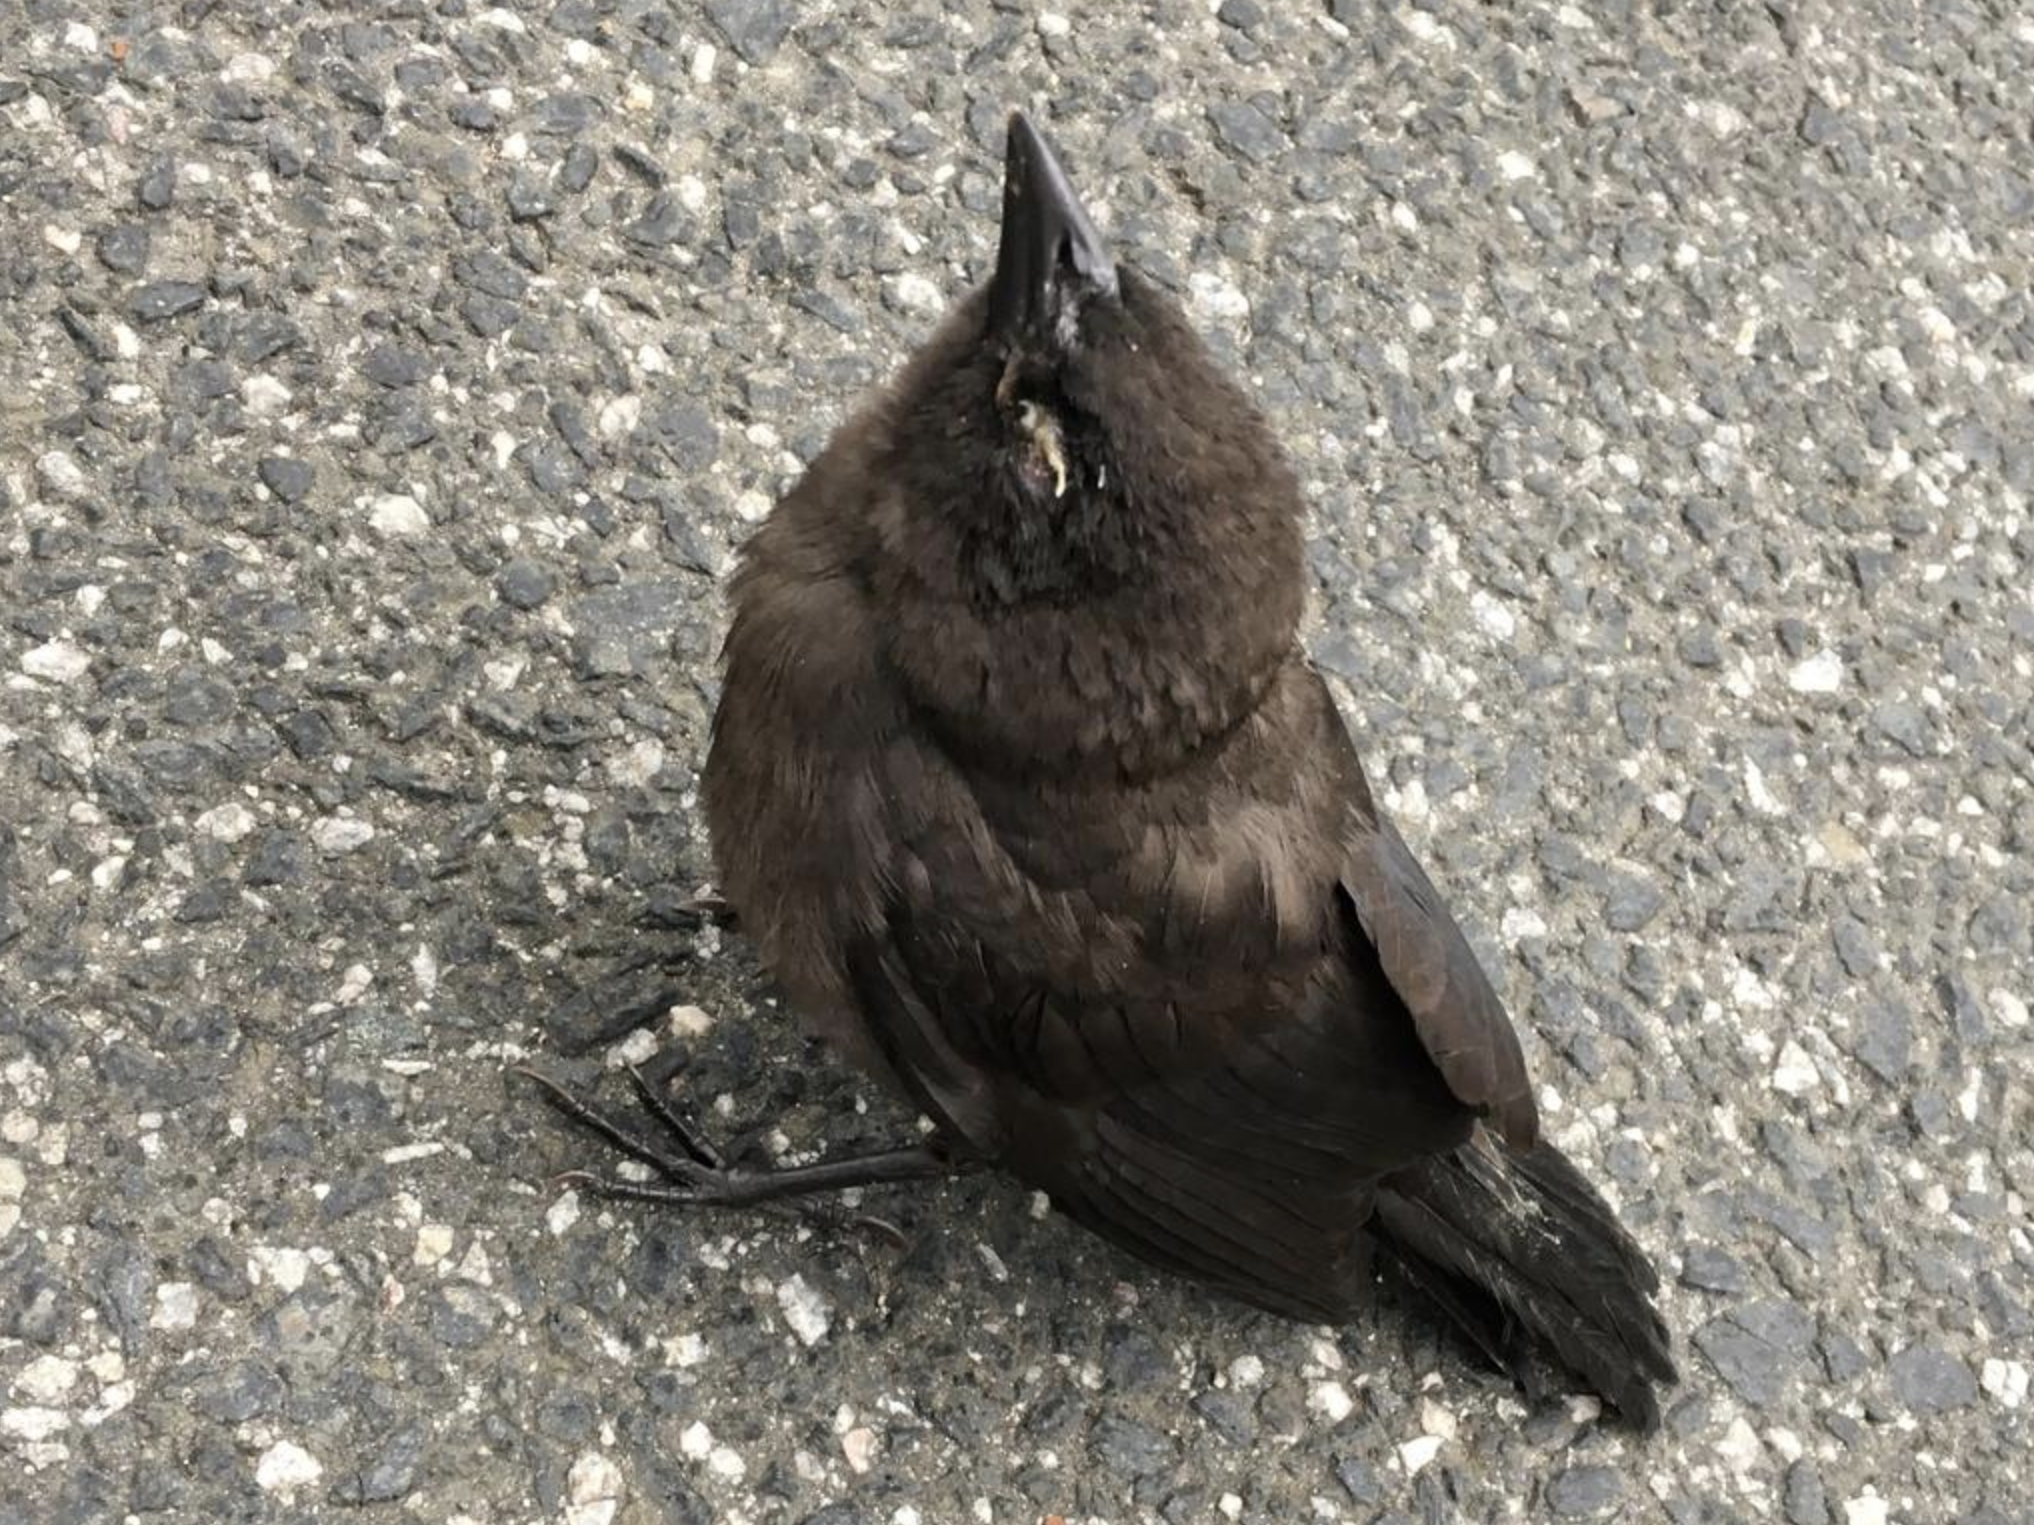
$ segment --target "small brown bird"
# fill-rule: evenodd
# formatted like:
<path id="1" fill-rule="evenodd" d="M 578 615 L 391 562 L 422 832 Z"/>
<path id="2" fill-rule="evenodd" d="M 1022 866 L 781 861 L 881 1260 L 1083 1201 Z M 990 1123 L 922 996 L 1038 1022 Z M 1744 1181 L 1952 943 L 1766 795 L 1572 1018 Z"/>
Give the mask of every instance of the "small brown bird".
<path id="1" fill-rule="evenodd" d="M 1372 1292 L 1371 1245 L 1382 1244 L 1490 1356 L 1517 1373 L 1537 1345 L 1647 1428 L 1659 1420 L 1654 1385 L 1675 1380 L 1653 1272 L 1599 1195 L 1540 1133 L 1533 1091 L 1511 1023 L 1434 886 L 1377 805 L 1336 708 L 1296 639 L 1304 585 L 1299 487 L 1258 410 L 1217 368 L 1172 299 L 1108 251 L 1046 139 L 1019 114 L 1010 121 L 1001 243 L 993 279 L 962 302 L 882 395 L 849 423 L 743 549 L 704 796 L 726 899 L 795 1006 L 937 1125 L 928 1142 L 803 1167 L 753 1170 L 723 1163 L 646 1084 L 639 1087 L 680 1148 L 656 1150 L 560 1091 L 558 1104 L 664 1176 L 658 1184 L 589 1180 L 613 1196 L 715 1206 L 998 1164 L 1128 1251 L 1276 1312 L 1319 1323 L 1352 1319 Z"/>

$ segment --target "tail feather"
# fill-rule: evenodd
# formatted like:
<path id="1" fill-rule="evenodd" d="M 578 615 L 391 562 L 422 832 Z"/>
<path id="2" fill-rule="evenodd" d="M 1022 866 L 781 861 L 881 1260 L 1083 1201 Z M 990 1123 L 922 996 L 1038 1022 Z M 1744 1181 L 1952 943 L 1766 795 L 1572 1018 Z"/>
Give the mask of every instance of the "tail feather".
<path id="1" fill-rule="evenodd" d="M 1546 1141 L 1527 1151 L 1513 1151 L 1480 1135 L 1472 1143 L 1392 1176 L 1379 1193 L 1374 1224 L 1416 1284 L 1431 1295 L 1485 1353 L 1524 1382 L 1530 1381 L 1529 1353 L 1536 1346 L 1589 1383 L 1639 1428 L 1653 1430 L 1661 1417 L 1655 1386 L 1677 1382 L 1668 1333 L 1652 1301 L 1658 1277 L 1606 1203 L 1564 1156 Z"/>

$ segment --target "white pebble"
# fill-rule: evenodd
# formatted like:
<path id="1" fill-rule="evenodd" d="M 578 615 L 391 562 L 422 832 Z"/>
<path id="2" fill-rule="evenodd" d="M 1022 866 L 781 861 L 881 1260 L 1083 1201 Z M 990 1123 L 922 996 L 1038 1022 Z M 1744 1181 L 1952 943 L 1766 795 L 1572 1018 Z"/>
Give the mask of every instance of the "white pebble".
<path id="1" fill-rule="evenodd" d="M 253 85 L 265 83 L 275 74 L 277 65 L 273 59 L 263 54 L 248 52 L 233 56 L 222 71 L 222 78 L 229 82 Z"/>
<path id="2" fill-rule="evenodd" d="M 11 1408 L 0 1414 L 0 1431 L 32 1443 L 42 1442 L 68 1428 L 70 1421 L 68 1416 L 60 1410 L 41 1406 Z"/>
<path id="3" fill-rule="evenodd" d="M 705 1036 L 713 1027 L 713 1020 L 707 1012 L 695 1005 L 681 1005 L 672 1008 L 668 1015 L 668 1027 L 673 1036 L 683 1038 L 697 1038 Z"/>
<path id="4" fill-rule="evenodd" d="M 1408 1477 L 1415 1476 L 1435 1459 L 1444 1441 L 1438 1436 L 1423 1436 L 1403 1443 L 1398 1448 L 1399 1459 Z"/>
<path id="5" fill-rule="evenodd" d="M 1470 597 L 1471 610 L 1479 625 L 1487 634 L 1500 641 L 1510 641 L 1516 632 L 1516 618 L 1503 602 L 1487 592 L 1479 590 Z"/>
<path id="6" fill-rule="evenodd" d="M 554 1236 L 563 1236 L 577 1222 L 580 1215 L 580 1201 L 577 1191 L 567 1190 L 561 1194 L 546 1212 L 545 1219 L 547 1229 Z"/>
<path id="7" fill-rule="evenodd" d="M 777 1300 L 787 1322 L 802 1344 L 810 1347 L 823 1339 L 829 1331 L 831 1320 L 831 1308 L 824 1296 L 806 1282 L 801 1274 L 795 1274 L 777 1287 Z"/>
<path id="8" fill-rule="evenodd" d="M 314 825 L 311 832 L 312 839 L 321 851 L 337 854 L 353 851 L 364 845 L 374 837 L 375 831 L 372 823 L 353 817 L 328 817 Z"/>
<path id="9" fill-rule="evenodd" d="M 681 1433 L 679 1440 L 681 1454 L 690 1460 L 703 1461 L 709 1456 L 714 1446 L 714 1438 L 712 1432 L 704 1422 L 695 1421 Z"/>
<path id="10" fill-rule="evenodd" d="M 716 67 L 718 55 L 718 49 L 711 43 L 701 43 L 694 52 L 690 65 L 690 75 L 696 84 L 707 84 L 712 81 Z"/>
<path id="11" fill-rule="evenodd" d="M 150 1320 L 151 1328 L 170 1331 L 189 1329 L 195 1326 L 198 1312 L 198 1296 L 196 1287 L 190 1283 L 175 1282 L 160 1284 L 155 1290 L 156 1306 Z"/>
<path id="12" fill-rule="evenodd" d="M 427 998 L 434 995 L 439 975 L 439 966 L 433 951 L 428 945 L 420 945 L 411 961 L 412 974 L 419 988 Z"/>
<path id="13" fill-rule="evenodd" d="M 1227 1374 L 1231 1383 L 1239 1387 L 1253 1387 L 1263 1380 L 1265 1373 L 1264 1364 L 1260 1358 L 1251 1354 L 1244 1354 L 1230 1363 Z"/>
<path id="14" fill-rule="evenodd" d="M 9 1157 L 0 1157 L 0 1201 L 20 1201 L 26 1195 L 26 1172 L 20 1161 Z"/>
<path id="15" fill-rule="evenodd" d="M 639 1028 L 611 1047 L 604 1057 L 604 1068 L 616 1069 L 628 1065 L 641 1066 L 656 1054 L 659 1043 L 654 1033 L 646 1028 Z"/>
<path id="16" fill-rule="evenodd" d="M 1773 1087 L 1785 1094 L 1798 1096 L 1816 1088 L 1820 1082 L 1819 1074 L 1810 1056 L 1790 1038 L 1782 1046 L 1772 1077 Z"/>
<path id="17" fill-rule="evenodd" d="M 1220 275 L 1209 271 L 1197 271 L 1190 274 L 1188 283 L 1190 303 L 1198 316 L 1223 322 L 1241 321 L 1249 316 L 1250 306 L 1248 299 L 1240 289 Z"/>
<path id="18" fill-rule="evenodd" d="M 1536 166 L 1528 156 L 1515 150 L 1507 150 L 1498 156 L 1497 167 L 1506 180 L 1515 181 L 1530 179 L 1537 174 Z"/>
<path id="19" fill-rule="evenodd" d="M 1331 1424 L 1339 1424 L 1353 1412 L 1354 1404 L 1343 1384 L 1332 1380 L 1315 1384 L 1309 1398 L 1309 1407 L 1321 1415 Z"/>
<path id="20" fill-rule="evenodd" d="M 858 1474 L 866 1473 L 872 1465 L 877 1447 L 877 1440 L 873 1431 L 865 1426 L 856 1426 L 846 1431 L 841 1437 L 841 1448 L 845 1459 L 851 1471 Z"/>
<path id="21" fill-rule="evenodd" d="M 578 1456 L 568 1474 L 566 1519 L 569 1525 L 607 1525 L 613 1518 L 626 1491 L 624 1479 L 617 1465 L 600 1451 L 587 1451 Z"/>
<path id="22" fill-rule="evenodd" d="M 1889 1517 L 1889 1506 L 1886 1500 L 1871 1492 L 1857 1498 L 1846 1501 L 1844 1507 L 1846 1525 L 1887 1525 Z"/>
<path id="23" fill-rule="evenodd" d="M 257 375 L 244 382 L 241 389 L 243 401 L 249 412 L 259 417 L 275 417 L 286 411 L 293 398 L 291 390 L 277 378 L 265 375 Z"/>
<path id="24" fill-rule="evenodd" d="M 2030 1385 L 2029 1370 L 2021 1361 L 1990 1358 L 1983 1363 L 1981 1382 L 1983 1389 L 1992 1396 L 2005 1408 L 2016 1409 L 2027 1399 Z"/>
<path id="25" fill-rule="evenodd" d="M 316 1482 L 323 1474 L 323 1466 L 311 1454 L 293 1442 L 279 1440 L 260 1456 L 256 1469 L 256 1481 L 263 1490 L 288 1494 Z"/>
<path id="26" fill-rule="evenodd" d="M 1801 693 L 1832 694 L 1840 689 L 1844 674 L 1843 663 L 1836 653 L 1825 649 L 1801 661 L 1790 670 L 1787 681 L 1792 690 Z"/>
<path id="27" fill-rule="evenodd" d="M 204 812 L 195 819 L 198 829 L 217 840 L 231 843 L 243 839 L 253 831 L 258 823 L 254 812 L 245 805 L 238 802 L 228 802 Z"/>
<path id="28" fill-rule="evenodd" d="M 1073 23 L 1064 15 L 1052 12 L 1044 12 L 1037 17 L 1036 27 L 1040 35 L 1048 37 L 1064 37 L 1070 35 Z"/>
<path id="29" fill-rule="evenodd" d="M 57 639 L 29 650 L 21 656 L 21 669 L 30 676 L 47 681 L 67 684 L 82 676 L 90 667 L 90 656 L 71 641 Z"/>
<path id="30" fill-rule="evenodd" d="M 376 531 L 385 535 L 406 537 L 424 534 L 430 529 L 430 522 L 424 510 L 414 497 L 406 494 L 386 494 L 377 499 L 371 512 L 370 521 Z"/>
<path id="31" fill-rule="evenodd" d="M 309 1257 L 305 1251 L 291 1247 L 277 1248 L 265 1246 L 258 1246 L 251 1251 L 251 1257 L 267 1281 L 286 1295 L 295 1292 L 302 1286 L 310 1267 Z"/>
<path id="32" fill-rule="evenodd" d="M 599 413 L 598 426 L 600 433 L 607 438 L 623 437 L 633 432 L 640 422 L 641 412 L 641 398 L 634 394 L 625 394 L 611 399 L 603 405 Z"/>
<path id="33" fill-rule="evenodd" d="M 418 1229 L 417 1240 L 413 1253 L 413 1262 L 420 1266 L 429 1266 L 437 1263 L 450 1253 L 455 1237 L 453 1227 L 444 1224 L 426 1223 Z"/>
<path id="34" fill-rule="evenodd" d="M 38 457 L 36 464 L 37 473 L 44 490 L 52 496 L 64 499 L 75 499 L 84 495 L 89 487 L 89 480 L 84 471 L 68 453 L 60 450 L 51 450 Z"/>
<path id="35" fill-rule="evenodd" d="M 926 276 L 915 272 L 907 272 L 897 276 L 891 284 L 891 292 L 897 304 L 909 311 L 934 315 L 943 309 L 944 303 L 940 288 Z"/>
<path id="36" fill-rule="evenodd" d="M 77 1383 L 79 1372 L 75 1362 L 53 1355 L 45 1355 L 29 1363 L 14 1377 L 13 1388 L 20 1394 L 38 1404 L 49 1405 L 60 1404 Z"/>

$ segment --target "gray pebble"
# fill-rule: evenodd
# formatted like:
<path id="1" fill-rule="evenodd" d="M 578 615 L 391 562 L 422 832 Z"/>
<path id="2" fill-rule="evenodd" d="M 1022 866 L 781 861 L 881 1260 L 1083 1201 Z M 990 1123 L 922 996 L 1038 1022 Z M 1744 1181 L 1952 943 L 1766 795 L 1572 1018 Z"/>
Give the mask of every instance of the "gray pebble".
<path id="1" fill-rule="evenodd" d="M 140 322 L 153 323 L 172 319 L 195 311 L 205 304 L 207 293 L 203 285 L 187 281 L 165 280 L 146 284 L 135 291 L 128 303 L 130 313 Z"/>
<path id="2" fill-rule="evenodd" d="M 707 0 L 706 14 L 742 59 L 753 66 L 767 64 L 786 40 L 798 19 L 798 6 L 791 0 Z"/>
<path id="3" fill-rule="evenodd" d="M 506 563 L 496 578 L 496 589 L 503 601 L 518 609 L 533 610 L 545 603 L 557 588 L 557 576 L 550 569 L 527 558 L 517 557 Z"/>
<path id="4" fill-rule="evenodd" d="M 1546 1504 L 1555 1515 L 1562 1518 L 1594 1518 L 1614 1511 L 1623 1497 L 1623 1483 L 1618 1473 L 1608 1467 L 1591 1465 L 1570 1468 L 1555 1476 L 1547 1487 Z"/>
<path id="5" fill-rule="evenodd" d="M 126 275 L 138 275 L 145 269 L 150 255 L 151 237 L 147 226 L 137 223 L 119 223 L 103 231 L 96 240 L 96 251 L 100 260 L 109 270 Z"/>
<path id="6" fill-rule="evenodd" d="M 1925 1339 L 1907 1347 L 1887 1361 L 1887 1373 L 1898 1400 L 1917 1416 L 1930 1417 L 1974 1404 L 1979 1395 L 1978 1383 L 1969 1366 L 1937 1342 Z"/>
<path id="7" fill-rule="evenodd" d="M 266 487 L 285 503 L 299 503 L 306 497 L 315 481 L 315 469 L 307 462 L 291 457 L 270 455 L 262 457 L 257 466 L 259 478 Z"/>

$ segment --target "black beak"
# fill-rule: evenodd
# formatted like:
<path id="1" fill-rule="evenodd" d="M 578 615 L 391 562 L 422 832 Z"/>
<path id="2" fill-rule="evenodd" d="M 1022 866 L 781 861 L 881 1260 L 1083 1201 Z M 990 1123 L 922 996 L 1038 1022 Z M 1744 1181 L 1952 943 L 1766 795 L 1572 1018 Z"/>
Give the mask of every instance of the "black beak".
<path id="1" fill-rule="evenodd" d="M 1116 267 L 1049 141 L 1018 111 L 1009 120 L 1001 241 L 989 297 L 990 333 L 1056 350 L 1068 346 L 1081 303 L 1094 296 L 1116 291 Z"/>

